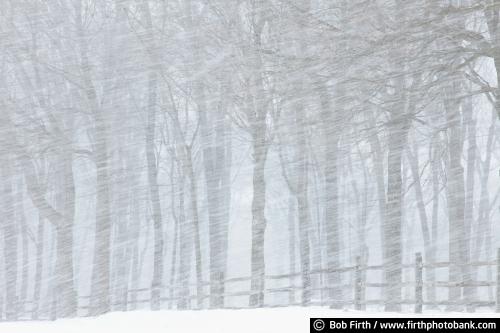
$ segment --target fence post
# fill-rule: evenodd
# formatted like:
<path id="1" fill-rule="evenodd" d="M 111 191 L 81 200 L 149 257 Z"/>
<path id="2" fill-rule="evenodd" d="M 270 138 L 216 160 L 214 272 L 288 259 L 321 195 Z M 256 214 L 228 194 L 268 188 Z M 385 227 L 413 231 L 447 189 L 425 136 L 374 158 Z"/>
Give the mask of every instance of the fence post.
<path id="1" fill-rule="evenodd" d="M 497 263 L 496 261 L 497 266 L 497 270 L 496 293 L 496 312 L 499 313 L 500 313 L 500 248 L 498 248 L 497 251 Z"/>
<path id="2" fill-rule="evenodd" d="M 423 273 L 422 275 L 423 267 L 423 262 L 421 253 L 419 252 L 420 253 L 416 253 L 415 264 L 415 313 L 422 313 L 423 303 Z"/>
<path id="3" fill-rule="evenodd" d="M 355 309 L 358 310 L 362 310 L 362 280 L 361 261 L 361 257 L 357 255 L 356 259 L 355 276 Z"/>

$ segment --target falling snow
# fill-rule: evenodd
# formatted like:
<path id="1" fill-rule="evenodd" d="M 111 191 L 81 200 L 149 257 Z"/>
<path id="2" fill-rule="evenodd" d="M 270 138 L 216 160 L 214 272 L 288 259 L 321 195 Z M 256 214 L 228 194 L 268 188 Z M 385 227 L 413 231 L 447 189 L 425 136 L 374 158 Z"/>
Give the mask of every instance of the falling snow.
<path id="1" fill-rule="evenodd" d="M 117 311 L 221 309 L 225 311 L 187 312 L 192 317 L 208 318 L 238 308 L 261 308 L 322 305 L 326 309 L 400 312 L 500 312 L 500 225 L 500 93 L 497 74 L 500 69 L 500 7 L 496 1 L 362 0 L 179 0 L 107 0 L 0 1 L 0 319 L 5 321 L 58 319 L 100 315 Z"/>

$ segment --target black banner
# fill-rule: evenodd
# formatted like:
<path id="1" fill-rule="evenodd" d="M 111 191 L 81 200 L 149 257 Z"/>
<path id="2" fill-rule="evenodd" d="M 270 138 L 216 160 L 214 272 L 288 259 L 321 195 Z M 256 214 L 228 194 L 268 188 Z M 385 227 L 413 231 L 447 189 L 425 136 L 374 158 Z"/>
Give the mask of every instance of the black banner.
<path id="1" fill-rule="evenodd" d="M 310 318 L 310 333 L 323 333 L 334 332 L 338 333 L 351 332 L 375 332 L 379 331 L 386 332 L 397 332 L 402 331 L 410 333 L 439 332 L 447 331 L 452 332 L 469 332 L 474 331 L 484 333 L 500 332 L 500 318 Z"/>

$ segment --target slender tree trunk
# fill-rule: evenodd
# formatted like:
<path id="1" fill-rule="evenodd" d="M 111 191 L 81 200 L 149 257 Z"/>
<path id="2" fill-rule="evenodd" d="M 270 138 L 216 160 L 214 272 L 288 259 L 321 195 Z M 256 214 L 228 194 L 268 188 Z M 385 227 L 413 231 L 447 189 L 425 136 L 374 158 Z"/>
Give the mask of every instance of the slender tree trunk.
<path id="1" fill-rule="evenodd" d="M 460 122 L 460 115 L 459 102 L 452 100 L 447 100 L 445 104 L 448 129 L 448 177 L 447 181 L 448 201 L 449 227 L 449 259 L 450 263 L 449 276 L 449 281 L 453 283 L 458 283 L 462 282 L 465 276 L 461 264 L 468 262 L 467 254 L 468 252 L 465 240 L 465 227 L 464 223 L 465 211 L 464 213 L 465 199 L 464 170 L 461 162 L 462 158 L 463 143 Z M 449 287 L 449 302 L 453 303 L 447 308 L 450 310 L 458 310 L 460 307 L 454 304 L 460 302 L 461 298 L 461 287 Z M 453 90 L 450 86 L 446 91 L 446 98 L 450 99 L 459 84 L 453 83 Z"/>
<path id="2" fill-rule="evenodd" d="M 169 309 L 172 309 L 173 304 L 176 279 L 175 279 L 177 272 L 176 265 L 177 267 L 177 259 L 178 238 L 179 223 L 178 218 L 174 219 L 174 230 L 173 247 L 171 264 L 169 284 L 169 299 L 170 297 L 169 305 Z"/>
<path id="3" fill-rule="evenodd" d="M 64 193 L 63 203 L 64 219 L 56 226 L 57 234 L 57 257 L 56 261 L 57 283 L 57 312 L 58 316 L 64 318 L 76 316 L 77 306 L 76 292 L 74 286 L 73 248 L 73 231 L 75 211 L 75 188 L 73 172 L 73 166 L 72 151 L 67 151 L 64 155 L 61 161 Z"/>
<path id="4" fill-rule="evenodd" d="M 296 207 L 295 197 L 290 193 L 288 203 L 288 223 L 289 245 L 289 271 L 291 275 L 290 280 L 290 286 L 292 287 L 289 294 L 289 304 L 294 306 L 295 300 L 295 278 L 294 274 L 296 273 L 296 249 L 295 251 L 296 238 L 295 205 Z"/>
<path id="5" fill-rule="evenodd" d="M 495 50 L 492 56 L 497 75 L 497 87 L 495 105 L 494 105 L 499 121 L 500 119 L 500 98 L 497 96 L 500 96 L 500 53 L 497 51 L 500 46 L 500 32 L 499 28 L 500 19 L 499 21 L 500 10 L 499 8 L 500 4 L 500 0 L 493 0 L 489 2 L 489 6 L 485 6 L 484 15 L 488 29 L 489 36 L 491 41 L 491 48 Z"/>
<path id="6" fill-rule="evenodd" d="M 403 191 L 402 166 L 402 156 L 407 139 L 408 129 L 408 120 L 404 114 L 400 114 L 393 117 L 389 125 L 388 160 L 388 174 L 386 215 L 384 221 L 383 227 L 384 239 L 384 250 L 383 254 L 384 268 L 384 275 L 385 281 L 388 285 L 385 291 L 385 311 L 393 311 L 397 312 L 401 311 L 402 266 L 402 227 L 403 217 L 402 213 Z"/>
<path id="7" fill-rule="evenodd" d="M 294 107 L 296 120 L 295 135 L 298 137 L 296 142 L 297 148 L 298 162 L 296 195 L 299 227 L 299 239 L 300 257 L 302 284 L 302 305 L 305 306 L 309 305 L 311 296 L 310 291 L 311 287 L 310 268 L 310 241 L 309 239 L 310 217 L 308 191 L 308 158 L 306 148 L 307 143 L 306 138 L 307 132 L 304 107 L 301 101 L 298 101 Z M 303 90 L 299 87 L 299 91 Z"/>
<path id="8" fill-rule="evenodd" d="M 436 261 L 437 245 L 439 215 L 440 187 L 439 177 L 441 165 L 441 160 L 439 148 L 439 133 L 434 133 L 432 140 L 432 153 L 431 158 L 432 180 L 432 195 L 433 193 L 432 202 L 432 216 L 431 239 L 431 256 L 428 260 L 431 265 Z M 428 297 L 431 302 L 436 300 L 436 288 L 431 288 Z M 430 278 L 435 282 L 435 269 L 428 269 Z M 430 308 L 436 308 L 437 306 L 431 304 Z"/>
<path id="9" fill-rule="evenodd" d="M 96 116 L 96 129 L 95 138 L 97 173 L 96 181 L 98 188 L 96 199 L 96 214 L 95 247 L 92 274 L 91 297 L 91 315 L 97 315 L 105 313 L 110 310 L 110 252 L 111 226 L 109 200 L 109 182 L 106 132 L 104 121 L 100 116 Z"/>
<path id="10" fill-rule="evenodd" d="M 431 230 L 430 232 L 428 217 L 424 201 L 423 191 L 420 177 L 419 154 L 418 147 L 415 143 L 414 148 L 414 155 L 408 149 L 408 159 L 413 179 L 413 184 L 417 203 L 417 207 L 420 221 L 424 244 L 425 257 L 426 261 L 430 263 L 434 262 L 434 254 L 435 252 L 432 245 L 432 241 Z M 432 284 L 427 287 L 427 295 L 430 302 L 435 302 L 435 288 Z M 434 283 L 434 269 L 426 269 L 426 278 L 428 283 Z"/>
<path id="11" fill-rule="evenodd" d="M 126 311 L 128 299 L 128 283 L 127 279 L 129 275 L 130 257 L 130 253 L 128 245 L 129 214 L 127 214 L 130 210 L 129 204 L 130 202 L 129 197 L 130 193 L 127 189 L 127 182 L 122 180 L 128 179 L 125 168 L 123 164 L 123 159 L 126 153 L 121 150 L 117 165 L 121 179 L 115 188 L 117 193 L 115 203 L 116 219 L 114 224 L 113 265 L 113 293 L 114 297 L 113 302 L 113 308 L 119 311 Z"/>
<path id="12" fill-rule="evenodd" d="M 184 191 L 185 184 L 183 178 L 179 186 L 179 229 L 180 245 L 179 254 L 180 260 L 179 275 L 180 285 L 179 297 L 177 305 L 177 308 L 183 310 L 191 308 L 190 293 L 191 261 L 193 250 L 193 226 L 192 222 L 186 219 L 185 204 L 184 205 L 185 195 L 185 189 Z"/>
<path id="13" fill-rule="evenodd" d="M 254 94 L 249 97 L 248 107 L 251 138 L 252 140 L 253 174 L 252 220 L 251 270 L 251 293 L 249 301 L 250 307 L 263 307 L 264 303 L 265 277 L 265 255 L 264 251 L 265 231 L 267 224 L 265 215 L 266 205 L 266 189 L 265 168 L 269 146 L 267 124 L 267 117 L 268 113 L 266 103 L 264 102 L 265 96 L 262 56 L 262 36 L 261 36 L 265 21 L 261 20 L 258 22 L 253 22 L 254 36 L 253 45 L 254 49 L 253 60 L 254 72 L 251 76 L 251 81 Z"/>
<path id="14" fill-rule="evenodd" d="M 190 184 L 190 199 L 191 207 L 192 219 L 194 234 L 195 263 L 196 276 L 197 282 L 197 304 L 199 310 L 203 307 L 203 287 L 201 247 L 201 242 L 199 221 L 198 208 L 198 202 L 196 184 L 196 179 L 194 173 L 194 169 L 192 159 L 192 154 L 191 149 L 186 149 L 187 153 L 187 168 Z"/>
<path id="15" fill-rule="evenodd" d="M 5 274 L 5 289 L 6 301 L 5 308 L 6 318 L 9 322 L 17 320 L 18 314 L 18 302 L 16 290 L 17 290 L 18 261 L 17 248 L 17 228 L 14 216 L 14 201 L 12 163 L 12 155 L 8 153 L 2 155 L 0 166 L 0 170 L 2 178 L 2 205 L 3 213 L 2 215 L 3 235 Z"/>
<path id="16" fill-rule="evenodd" d="M 140 237 L 141 223 L 139 210 L 140 210 L 139 198 L 136 193 L 131 194 L 133 198 L 131 219 L 132 219 L 130 231 L 131 235 L 131 255 L 132 259 L 131 266 L 131 278 L 130 282 L 132 291 L 130 296 L 131 310 L 137 310 L 137 294 L 136 290 L 138 289 L 140 276 L 139 275 L 139 251 Z"/>
<path id="17" fill-rule="evenodd" d="M 310 247 L 309 236 L 310 218 L 307 190 L 301 186 L 299 181 L 297 203 L 299 219 L 299 237 L 301 265 L 302 289 L 302 306 L 308 306 L 310 302 L 311 297 L 310 258 Z M 304 182 L 303 178 L 300 182 Z M 304 174 L 299 177 L 304 177 Z"/>
<path id="18" fill-rule="evenodd" d="M 149 97 L 146 136 L 146 150 L 148 170 L 148 177 L 153 218 L 154 230 L 154 245 L 153 272 L 151 300 L 151 306 L 152 310 L 159 310 L 160 306 L 160 299 L 163 270 L 163 236 L 162 219 L 159 190 L 157 179 L 158 174 L 157 165 L 157 159 L 155 155 L 155 131 L 156 105 L 157 75 L 153 70 L 149 75 Z"/>
<path id="19" fill-rule="evenodd" d="M 368 220 L 369 194 L 369 185 L 368 187 L 369 180 L 366 166 L 364 166 L 364 191 L 362 201 L 361 214 L 360 221 L 358 229 L 359 240 L 357 253 L 360 257 L 360 264 L 363 266 L 368 266 L 369 258 L 369 247 L 366 242 L 367 224 Z M 367 270 L 362 269 L 361 274 L 361 281 L 362 285 L 361 290 L 361 300 L 365 300 L 366 290 L 367 274 Z M 361 310 L 366 310 L 366 304 L 361 304 Z"/>
<path id="20" fill-rule="evenodd" d="M 319 94 L 322 110 L 321 112 L 323 129 L 323 141 L 325 152 L 325 166 L 324 170 L 325 178 L 325 198 L 324 221 L 326 233 L 326 242 L 327 264 L 328 276 L 327 274 L 328 297 L 332 308 L 338 309 L 342 307 L 343 296 L 341 286 L 341 275 L 336 271 L 340 266 L 340 231 L 339 208 L 339 191 L 338 168 L 339 161 L 338 156 L 338 147 L 339 141 L 338 132 L 341 125 L 339 115 L 332 109 L 331 98 L 327 92 L 325 87 L 320 87 Z M 341 113 L 341 110 L 336 111 Z"/>
<path id="21" fill-rule="evenodd" d="M 44 262 L 44 244 L 45 240 L 44 233 L 44 226 L 45 222 L 40 215 L 39 218 L 37 230 L 36 257 L 35 282 L 34 289 L 33 304 L 32 319 L 37 320 L 39 315 L 40 303 L 40 299 L 42 283 Z"/>
<path id="22" fill-rule="evenodd" d="M 74 288 L 73 273 L 72 251 L 73 243 L 72 227 L 70 225 L 66 225 L 57 228 L 57 257 L 56 261 L 57 283 L 56 301 L 57 303 L 57 316 L 61 318 L 76 317 L 76 293 Z"/>
<path id="23" fill-rule="evenodd" d="M 495 113 L 492 113 L 491 120 L 486 147 L 486 154 L 485 159 L 482 164 L 482 172 L 480 180 L 480 194 L 478 214 L 474 246 L 472 246 L 471 261 L 479 261 L 481 256 L 481 251 L 485 242 L 487 242 L 491 234 L 489 231 L 490 227 L 490 200 L 488 186 L 490 178 L 490 171 L 495 137 L 496 123 L 495 125 L 496 117 Z M 478 266 L 471 267 L 471 280 L 476 282 L 478 271 Z M 485 247 L 486 258 L 488 258 L 489 252 L 487 252 Z"/>
<path id="24" fill-rule="evenodd" d="M 158 60 L 156 46 L 153 35 L 152 20 L 149 5 L 146 0 L 143 4 L 144 15 L 146 20 L 148 52 L 153 63 L 148 78 L 148 107 L 146 133 L 146 151 L 148 175 L 149 186 L 154 228 L 154 245 L 153 272 L 151 298 L 151 310 L 159 310 L 160 306 L 161 288 L 163 273 L 163 233 L 162 218 L 159 189 L 157 180 L 158 174 L 158 163 L 155 151 L 156 110 L 158 83 L 158 72 L 160 68 L 157 64 Z"/>
<path id="25" fill-rule="evenodd" d="M 467 163 L 467 171 L 465 189 L 464 223 L 465 232 L 465 236 L 472 234 L 474 205 L 475 173 L 477 144 L 476 141 L 476 122 L 473 118 L 473 111 L 472 98 L 469 98 L 464 101 L 464 116 L 465 126 L 467 126 L 468 140 Z M 472 286 L 464 287 L 464 295 L 466 303 L 467 312 L 475 312 L 475 307 L 470 303 L 477 298 L 477 288 Z M 474 274 L 473 269 L 475 268 L 471 267 L 467 276 L 467 282 L 471 282 Z M 470 252 L 466 255 L 470 258 Z M 496 121 L 494 117 L 493 122 Z"/>
<path id="26" fill-rule="evenodd" d="M 265 271 L 264 242 L 266 223 L 265 213 L 266 197 L 265 164 L 267 157 L 267 145 L 265 138 L 265 123 L 260 123 L 255 125 L 255 129 L 253 135 L 253 154 L 254 158 L 253 177 L 252 221 L 252 235 L 251 270 L 251 293 L 249 303 L 250 307 L 261 307 L 264 305 Z"/>
<path id="27" fill-rule="evenodd" d="M 170 177 L 170 209 L 173 219 L 174 226 L 173 227 L 173 232 L 172 251 L 169 282 L 169 303 L 168 308 L 171 309 L 173 308 L 174 300 L 176 293 L 177 288 L 176 287 L 177 263 L 179 240 L 179 216 L 176 212 L 177 210 L 176 206 L 177 196 L 175 177 L 175 160 L 171 158 Z"/>
<path id="28" fill-rule="evenodd" d="M 229 203 L 226 198 L 230 196 L 231 189 L 229 184 L 230 178 L 231 139 L 228 132 L 228 125 L 225 120 L 226 104 L 224 100 L 227 88 L 222 83 L 220 109 L 210 111 L 212 118 L 210 123 L 207 115 L 208 111 L 206 105 L 204 88 L 200 83 L 197 88 L 198 102 L 203 151 L 203 157 L 206 187 L 206 195 L 208 204 L 209 226 L 210 261 L 210 308 L 220 308 L 224 306 L 224 281 L 226 273 L 227 237 Z"/>
<path id="29" fill-rule="evenodd" d="M 26 217 L 24 213 L 24 206 L 23 183 L 20 181 L 18 181 L 16 201 L 19 206 L 19 208 L 16 213 L 17 213 L 17 220 L 20 226 L 21 231 L 22 247 L 22 280 L 20 298 L 20 307 L 19 311 L 24 313 L 27 299 L 29 271 L 29 254 L 28 231 Z"/>
<path id="30" fill-rule="evenodd" d="M 109 175 L 108 147 L 107 138 L 107 127 L 103 112 L 99 105 L 96 89 L 92 81 L 91 72 L 91 67 L 88 54 L 88 48 L 87 37 L 84 30 L 84 17 L 82 0 L 76 1 L 76 27 L 79 40 L 80 56 L 80 64 L 83 82 L 83 88 L 93 116 L 95 125 L 94 132 L 93 148 L 96 165 L 96 210 L 95 245 L 92 271 L 90 313 L 92 315 L 99 315 L 108 312 L 110 308 L 110 253 L 111 233 L 110 200 L 109 186 L 110 182 Z"/>

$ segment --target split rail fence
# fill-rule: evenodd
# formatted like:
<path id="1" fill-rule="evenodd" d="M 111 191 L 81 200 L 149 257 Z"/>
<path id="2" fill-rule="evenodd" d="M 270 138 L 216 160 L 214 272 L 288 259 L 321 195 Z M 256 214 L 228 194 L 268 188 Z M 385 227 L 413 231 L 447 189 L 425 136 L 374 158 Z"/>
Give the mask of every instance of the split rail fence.
<path id="1" fill-rule="evenodd" d="M 424 270 L 432 270 L 444 268 L 450 268 L 454 264 L 447 262 L 424 263 L 421 253 L 416 253 L 414 263 L 401 266 L 405 270 L 412 269 L 414 273 L 414 281 L 406 281 L 401 284 L 401 288 L 412 288 L 414 298 L 399 300 L 398 304 L 413 307 L 414 313 L 422 313 L 425 306 L 436 307 L 440 306 L 457 307 L 461 310 L 474 311 L 475 308 L 484 307 L 492 311 L 500 312 L 500 249 L 498 249 L 496 261 L 471 262 L 457 265 L 472 268 L 485 267 L 496 268 L 496 279 L 491 281 L 474 281 L 470 280 L 457 282 L 443 281 L 424 281 Z M 373 283 L 362 277 L 369 271 L 383 271 L 384 266 L 380 265 L 376 266 L 363 265 L 358 257 L 354 266 L 340 268 L 333 270 L 314 270 L 310 272 L 311 276 L 318 275 L 323 277 L 331 273 L 352 273 L 351 282 L 341 286 L 345 294 L 351 294 L 350 298 L 344 298 L 337 303 L 359 310 L 365 310 L 367 306 L 385 306 L 386 300 L 382 299 L 366 299 L 365 295 L 368 288 L 385 288 L 391 286 L 386 283 Z M 426 300 L 424 296 L 424 290 L 429 287 L 440 288 L 474 288 L 485 287 L 494 289 L 494 300 L 480 300 L 480 293 L 476 293 L 476 299 L 461 297 L 458 301 L 440 300 Z M 286 303 L 275 304 L 269 303 L 263 307 L 278 307 L 312 305 L 327 306 L 331 305 L 330 300 L 321 298 L 317 301 L 314 297 L 307 305 L 300 302 L 292 302 L 303 289 L 301 285 L 292 285 L 285 287 L 269 288 L 264 291 L 265 299 L 280 293 L 288 293 L 290 302 Z M 126 303 L 112 304 L 112 309 L 125 311 L 148 307 L 152 297 L 139 298 L 139 295 L 150 294 L 150 288 L 128 290 Z M 163 291 L 171 297 L 161 297 L 161 309 L 175 309 L 177 303 L 182 298 L 173 296 L 175 293 L 173 287 L 165 287 Z M 274 282 L 283 280 L 296 281 L 300 280 L 301 273 L 270 275 L 266 276 L 266 285 Z M 239 304 L 243 303 L 247 304 L 252 291 L 246 290 L 231 292 L 224 292 L 222 295 L 228 305 L 232 297 L 244 298 Z M 211 295 L 207 294 L 200 296 L 193 294 L 183 298 L 190 305 L 190 309 L 202 309 L 195 304 L 201 299 L 205 307 Z M 78 316 L 85 316 L 89 315 L 89 306 L 90 296 L 78 296 Z M 250 283 L 251 277 L 228 278 L 224 282 L 225 290 L 232 290 L 231 285 L 237 283 Z M 52 320 L 58 317 L 53 303 L 50 310 L 37 315 L 38 320 Z M 18 320 L 29 320 L 33 318 L 33 312 L 28 309 L 34 302 L 25 302 L 24 309 Z M 328 292 L 331 288 L 320 286 L 308 289 L 310 293 L 318 292 L 322 295 Z M 210 282 L 203 282 L 203 290 L 210 287 Z M 243 309 L 248 307 L 240 307 L 224 306 L 228 309 Z"/>

